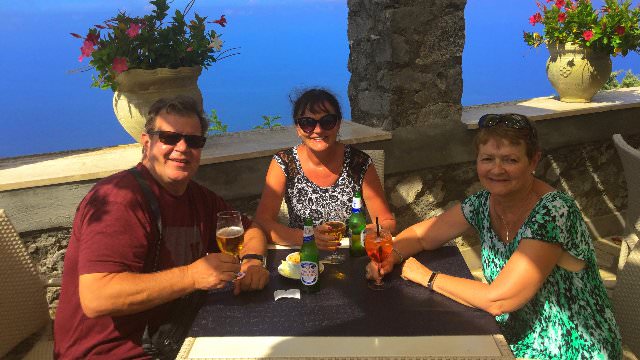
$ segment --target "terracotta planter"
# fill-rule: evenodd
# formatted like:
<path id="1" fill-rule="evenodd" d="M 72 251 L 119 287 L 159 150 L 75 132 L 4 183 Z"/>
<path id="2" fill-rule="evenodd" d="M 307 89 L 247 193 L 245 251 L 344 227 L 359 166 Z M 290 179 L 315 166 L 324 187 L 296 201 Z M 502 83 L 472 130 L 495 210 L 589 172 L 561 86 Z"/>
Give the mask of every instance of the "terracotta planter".
<path id="1" fill-rule="evenodd" d="M 567 102 L 590 102 L 592 98 L 602 87 L 608 79 L 612 69 L 610 57 L 608 53 L 596 51 L 591 48 L 572 44 L 549 44 L 548 48 L 550 55 L 546 66 L 548 79 L 560 97 L 560 101 Z"/>
<path id="2" fill-rule="evenodd" d="M 150 106 L 159 98 L 175 96 L 180 94 L 192 96 L 202 105 L 202 96 L 197 84 L 198 78 L 201 72 L 201 67 L 183 67 L 175 69 L 162 68 L 151 70 L 134 69 L 126 71 L 118 75 L 115 80 L 118 84 L 118 90 L 114 93 L 113 106 L 115 114 L 122 126 L 136 141 L 140 142 L 145 122 L 146 115 Z"/>

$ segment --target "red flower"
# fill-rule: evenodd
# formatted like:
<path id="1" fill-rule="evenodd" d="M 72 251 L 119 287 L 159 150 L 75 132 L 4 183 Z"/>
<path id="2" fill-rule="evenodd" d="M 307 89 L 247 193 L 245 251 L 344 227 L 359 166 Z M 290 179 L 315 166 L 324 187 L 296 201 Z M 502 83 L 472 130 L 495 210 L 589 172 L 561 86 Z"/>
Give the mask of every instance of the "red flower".
<path id="1" fill-rule="evenodd" d="M 558 18 L 558 22 L 562 23 L 565 22 L 566 18 L 566 13 L 559 13 Z"/>
<path id="2" fill-rule="evenodd" d="M 583 38 L 587 41 L 589 41 L 593 36 L 593 31 L 589 30 L 585 30 L 583 33 Z"/>
<path id="3" fill-rule="evenodd" d="M 615 29 L 616 34 L 620 36 L 622 36 L 625 32 L 625 27 L 621 25 L 618 25 Z"/>
<path id="4" fill-rule="evenodd" d="M 140 33 L 141 25 L 133 23 L 131 23 L 129 28 L 126 32 L 126 33 L 130 38 L 134 38 L 136 36 Z"/>
<path id="5" fill-rule="evenodd" d="M 538 12 L 537 12 L 529 18 L 529 21 L 531 25 L 535 25 L 537 23 L 542 22 L 542 17 L 540 13 Z"/>
<path id="6" fill-rule="evenodd" d="M 212 21 L 214 22 L 212 23 L 216 23 L 223 27 L 225 27 L 227 23 L 227 21 L 225 17 L 225 15 L 221 15 L 220 19 Z"/>
<path id="7" fill-rule="evenodd" d="M 555 4 L 558 9 L 562 8 L 565 4 L 565 0 L 556 0 Z"/>
<path id="8" fill-rule="evenodd" d="M 118 74 L 128 70 L 128 67 L 126 58 L 121 57 L 117 57 L 113 59 L 112 70 Z"/>
<path id="9" fill-rule="evenodd" d="M 99 40 L 99 36 L 97 34 L 93 33 L 89 33 L 85 39 L 85 40 L 90 42 L 94 45 L 97 45 Z"/>
<path id="10" fill-rule="evenodd" d="M 82 36 L 76 33 L 70 33 L 73 37 L 80 38 L 82 38 Z"/>
<path id="11" fill-rule="evenodd" d="M 88 40 L 83 41 L 83 46 L 79 49 L 81 50 L 81 54 L 77 60 L 81 62 L 85 57 L 90 57 L 92 53 L 95 49 L 94 48 L 94 43 Z"/>

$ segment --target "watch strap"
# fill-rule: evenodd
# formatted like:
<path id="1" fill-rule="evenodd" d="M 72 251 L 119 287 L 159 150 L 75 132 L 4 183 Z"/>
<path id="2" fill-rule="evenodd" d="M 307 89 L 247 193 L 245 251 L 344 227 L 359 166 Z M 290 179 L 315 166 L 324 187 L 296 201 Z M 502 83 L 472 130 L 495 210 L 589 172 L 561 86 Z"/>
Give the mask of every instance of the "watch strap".
<path id="1" fill-rule="evenodd" d="M 247 259 L 251 259 L 260 260 L 265 268 L 266 266 L 266 259 L 264 255 L 256 254 L 245 254 L 239 259 L 242 261 L 246 260 Z"/>

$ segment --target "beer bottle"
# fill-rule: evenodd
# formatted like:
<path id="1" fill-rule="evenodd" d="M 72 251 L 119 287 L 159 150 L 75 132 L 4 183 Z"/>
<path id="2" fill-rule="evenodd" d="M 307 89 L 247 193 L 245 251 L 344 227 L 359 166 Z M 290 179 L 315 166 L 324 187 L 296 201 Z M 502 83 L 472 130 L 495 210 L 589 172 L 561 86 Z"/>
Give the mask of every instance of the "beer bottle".
<path id="1" fill-rule="evenodd" d="M 358 190 L 354 196 L 352 204 L 352 212 L 348 220 L 349 238 L 350 245 L 349 246 L 349 252 L 352 257 L 358 257 L 366 255 L 366 254 L 363 242 L 362 233 L 366 226 L 366 220 L 362 210 L 362 199 L 361 194 Z"/>
<path id="2" fill-rule="evenodd" d="M 300 278 L 305 292 L 315 292 L 319 290 L 319 253 L 315 242 L 313 228 L 313 223 L 312 219 L 308 218 L 304 220 L 303 237 L 303 243 L 300 252 Z"/>

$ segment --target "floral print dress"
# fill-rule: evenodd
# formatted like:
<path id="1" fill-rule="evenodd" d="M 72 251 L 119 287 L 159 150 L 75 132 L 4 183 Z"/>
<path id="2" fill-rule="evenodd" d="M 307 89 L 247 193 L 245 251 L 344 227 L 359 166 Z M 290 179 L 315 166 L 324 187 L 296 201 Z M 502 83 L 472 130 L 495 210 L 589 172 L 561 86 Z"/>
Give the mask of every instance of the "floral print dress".
<path id="1" fill-rule="evenodd" d="M 331 216 L 343 221 L 347 220 L 351 213 L 352 198 L 357 190 L 361 192 L 365 174 L 372 161 L 368 154 L 345 144 L 343 167 L 337 181 L 330 187 L 320 187 L 307 178 L 304 173 L 298 157 L 297 147 L 290 148 L 276 153 L 274 157 L 286 176 L 285 201 L 287 205 L 289 218 L 289 227 L 303 229 L 304 219 L 310 217 L 316 226 L 325 221 Z"/>
<path id="2" fill-rule="evenodd" d="M 511 243 L 501 241 L 491 226 L 489 211 L 490 192 L 484 190 L 466 198 L 462 204 L 462 211 L 468 222 L 479 232 L 481 240 L 481 256 L 484 275 L 489 283 L 493 282 L 523 239 L 529 238 L 560 245 L 573 256 L 585 262 L 585 268 L 577 272 L 572 272 L 556 266 L 533 298 L 519 310 L 497 316 L 496 319 L 515 356 L 519 358 L 548 359 L 620 359 L 622 355 L 620 337 L 609 300 L 599 274 L 591 238 L 580 212 L 572 198 L 560 191 L 546 193 L 535 206 Z"/>

